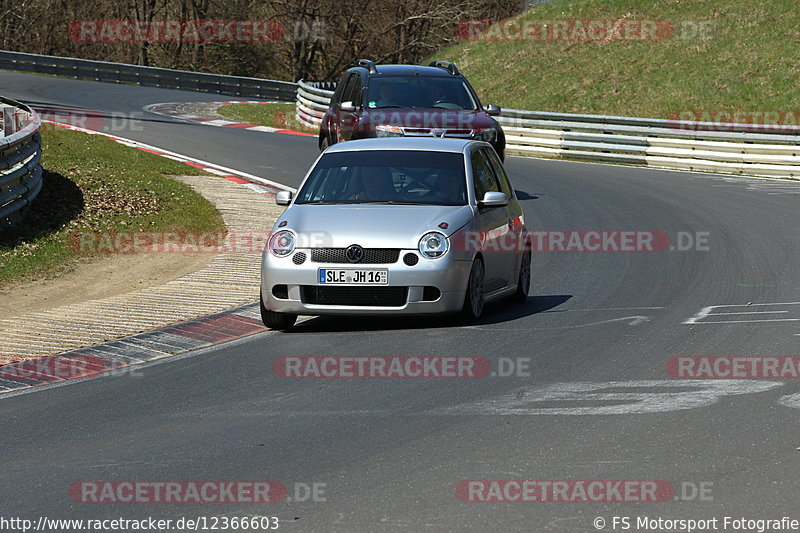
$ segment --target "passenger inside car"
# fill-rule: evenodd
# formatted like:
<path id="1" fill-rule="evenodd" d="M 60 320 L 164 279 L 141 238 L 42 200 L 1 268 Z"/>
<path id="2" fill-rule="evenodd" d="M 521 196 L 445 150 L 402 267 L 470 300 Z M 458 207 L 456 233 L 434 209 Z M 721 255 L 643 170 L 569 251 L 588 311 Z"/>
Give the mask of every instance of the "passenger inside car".
<path id="1" fill-rule="evenodd" d="M 426 200 L 431 200 L 436 203 L 453 204 L 461 204 L 466 203 L 465 189 L 460 186 L 461 176 L 454 172 L 443 170 L 435 177 L 435 181 L 431 186 L 431 190 L 425 197 Z"/>

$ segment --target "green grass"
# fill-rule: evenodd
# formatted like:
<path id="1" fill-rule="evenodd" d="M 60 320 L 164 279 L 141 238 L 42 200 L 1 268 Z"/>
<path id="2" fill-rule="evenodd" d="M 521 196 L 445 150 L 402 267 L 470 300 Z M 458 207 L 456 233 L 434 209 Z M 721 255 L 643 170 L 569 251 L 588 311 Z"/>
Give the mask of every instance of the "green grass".
<path id="1" fill-rule="evenodd" d="M 217 112 L 229 119 L 251 124 L 312 133 L 317 133 L 318 129 L 307 128 L 295 120 L 295 103 L 280 103 L 278 104 L 230 104 L 220 107 Z"/>
<path id="2" fill-rule="evenodd" d="M 90 261 L 99 258 L 94 254 L 79 254 L 70 247 L 68 238 L 82 231 L 145 231 L 149 232 L 186 231 L 219 231 L 225 228 L 222 217 L 212 204 L 188 186 L 168 178 L 167 175 L 196 175 L 202 172 L 183 164 L 124 146 L 99 136 L 48 128 L 43 134 L 43 153 L 44 185 L 23 221 L 15 227 L 0 230 L 0 287 L 14 282 L 55 276 L 69 270 L 79 261 Z"/>
<path id="3" fill-rule="evenodd" d="M 678 110 L 772 110 L 787 111 L 800 109 L 800 91 L 795 90 L 799 76 L 800 10 L 794 0 L 621 0 L 556 0 L 525 12 L 518 19 L 668 19 L 675 29 L 675 34 L 664 40 L 631 42 L 497 41 L 492 42 L 466 41 L 434 54 L 433 58 L 454 61 L 474 86 L 484 103 L 495 103 L 504 107 L 547 111 L 669 118 Z M 700 21 L 709 21 L 710 28 L 697 37 L 691 34 Z"/>

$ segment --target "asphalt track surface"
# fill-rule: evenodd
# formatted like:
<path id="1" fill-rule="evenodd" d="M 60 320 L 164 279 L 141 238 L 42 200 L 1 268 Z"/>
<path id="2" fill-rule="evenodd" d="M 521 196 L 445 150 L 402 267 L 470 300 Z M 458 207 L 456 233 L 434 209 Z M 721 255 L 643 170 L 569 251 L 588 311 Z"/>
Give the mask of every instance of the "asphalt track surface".
<path id="1" fill-rule="evenodd" d="M 795 356 L 800 336 L 800 272 L 798 194 L 793 183 L 511 157 L 506 164 L 523 206 L 530 230 L 662 230 L 678 245 L 678 232 L 707 232 L 707 248 L 646 253 L 535 253 L 531 297 L 525 305 L 493 304 L 479 324 L 465 328 L 448 319 L 310 319 L 288 334 L 268 332 L 140 369 L 133 374 L 102 378 L 0 399 L 3 456 L 0 516 L 67 518 L 178 518 L 182 516 L 279 516 L 282 529 L 301 531 L 597 531 L 592 521 L 601 516 L 611 532 L 613 516 L 705 519 L 731 517 L 798 519 L 799 413 L 797 379 L 745 380 L 713 382 L 728 393 L 715 396 L 706 381 L 689 388 L 669 377 L 664 364 L 672 356 Z M 315 139 L 188 124 L 144 114 L 140 131 L 114 131 L 119 135 L 295 186 L 317 154 Z M 324 483 L 326 501 L 259 504 L 75 504 L 66 493 L 70 484 L 85 480 L 278 480 L 294 492 L 294 483 Z M 531 375 L 477 379 L 285 379 L 274 376 L 272 364 L 280 356 L 377 355 L 479 356 L 530 360 Z M 455 494 L 461 480 L 556 480 L 667 480 L 675 487 L 674 497 L 662 503 L 463 502 Z M 151 102 L 224 100 L 214 95 L 0 73 L 0 93 L 41 107 L 135 114 Z M 611 401 L 574 391 L 616 381 L 614 393 L 638 393 Z M 693 324 L 684 323 L 705 307 L 741 304 L 717 310 Z M 690 487 L 712 487 L 705 497 L 693 496 Z M 620 406 L 611 414 L 601 406 Z"/>

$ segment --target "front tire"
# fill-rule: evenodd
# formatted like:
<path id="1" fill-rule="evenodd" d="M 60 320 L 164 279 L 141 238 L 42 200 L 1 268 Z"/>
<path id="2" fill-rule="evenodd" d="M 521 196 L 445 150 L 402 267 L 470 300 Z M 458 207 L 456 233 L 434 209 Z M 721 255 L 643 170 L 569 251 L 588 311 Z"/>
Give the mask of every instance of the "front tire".
<path id="1" fill-rule="evenodd" d="M 264 307 L 263 296 L 260 299 L 260 308 L 262 320 L 265 326 L 273 330 L 286 331 L 290 330 L 294 325 L 297 319 L 297 315 L 293 314 L 279 313 L 268 310 Z"/>
<path id="2" fill-rule="evenodd" d="M 466 322 L 470 323 L 480 318 L 482 314 L 484 305 L 484 282 L 485 272 L 483 262 L 481 258 L 476 258 L 473 263 L 469 278 L 463 306 L 461 313 L 461 318 Z"/>

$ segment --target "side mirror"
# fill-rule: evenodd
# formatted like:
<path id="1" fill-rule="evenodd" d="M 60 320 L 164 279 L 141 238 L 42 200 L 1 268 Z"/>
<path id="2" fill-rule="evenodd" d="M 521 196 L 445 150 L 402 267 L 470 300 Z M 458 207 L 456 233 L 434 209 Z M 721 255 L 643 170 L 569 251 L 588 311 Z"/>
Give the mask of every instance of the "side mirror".
<path id="1" fill-rule="evenodd" d="M 356 109 L 354 102 L 351 101 L 342 102 L 340 106 L 340 110 L 346 112 L 354 112 Z"/>
<path id="2" fill-rule="evenodd" d="M 293 195 L 291 191 L 281 191 L 277 193 L 275 200 L 277 205 L 287 206 L 292 202 Z"/>
<path id="3" fill-rule="evenodd" d="M 504 193 L 500 192 L 487 192 L 482 200 L 478 204 L 479 207 L 502 207 L 508 205 L 508 199 Z"/>
<path id="4" fill-rule="evenodd" d="M 490 104 L 486 106 L 486 111 L 488 115 L 493 116 L 498 116 L 501 114 L 501 110 L 500 106 L 494 104 Z"/>

